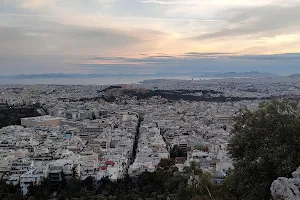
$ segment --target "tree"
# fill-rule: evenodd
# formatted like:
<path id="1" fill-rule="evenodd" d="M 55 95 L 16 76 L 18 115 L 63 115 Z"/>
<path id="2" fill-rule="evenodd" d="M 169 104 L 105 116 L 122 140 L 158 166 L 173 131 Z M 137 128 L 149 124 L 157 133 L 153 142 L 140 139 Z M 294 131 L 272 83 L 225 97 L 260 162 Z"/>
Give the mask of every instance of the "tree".
<path id="1" fill-rule="evenodd" d="M 94 188 L 93 187 L 94 178 L 91 176 L 87 177 L 83 182 L 82 180 L 82 186 L 86 188 L 87 190 L 92 191 L 93 191 Z"/>
<path id="2" fill-rule="evenodd" d="M 37 200 L 46 200 L 55 197 L 55 200 L 67 199 L 72 200 L 77 200 L 100 199 L 98 200 L 119 199 L 125 200 L 156 199 L 160 200 L 167 199 L 178 200 L 199 199 L 204 200 L 208 199 L 211 200 L 210 193 L 211 192 L 215 198 L 215 190 L 210 181 L 211 177 L 202 171 L 199 164 L 192 163 L 190 167 L 184 168 L 184 172 L 179 172 L 177 168 L 174 165 L 174 159 L 165 159 L 160 163 L 160 167 L 153 173 L 145 172 L 140 175 L 136 178 L 132 179 L 128 176 L 124 178 L 113 182 L 107 177 L 101 180 L 101 186 L 98 188 L 93 188 L 93 178 L 89 177 L 82 181 L 76 178 L 66 179 L 59 184 L 59 188 L 48 179 L 43 180 L 40 185 L 32 184 L 29 188 L 28 196 L 29 196 Z M 13 200 L 21 200 L 22 196 L 19 191 L 18 187 L 6 184 L 5 182 L 0 183 L 0 199 Z"/>
<path id="3" fill-rule="evenodd" d="M 15 186 L 11 184 L 6 184 L 4 180 L 3 182 L 1 179 L 0 184 L 0 199 L 13 200 L 19 200 L 23 199 L 23 198 L 20 191 L 19 186 L 20 185 Z"/>
<path id="4" fill-rule="evenodd" d="M 40 185 L 32 184 L 28 187 L 28 192 L 27 196 L 30 197 L 30 196 L 35 198 L 36 199 L 48 199 L 51 193 L 52 188 L 51 185 L 51 181 L 48 179 L 43 179 Z"/>
<path id="5" fill-rule="evenodd" d="M 229 151 L 234 161 L 234 170 L 229 176 L 231 186 L 227 187 L 228 191 L 235 195 L 237 199 L 254 200 L 270 199 L 270 187 L 273 181 L 279 177 L 289 177 L 293 171 L 295 171 L 300 164 L 300 136 L 300 105 L 298 101 L 273 101 L 260 104 L 259 110 L 253 111 L 245 109 L 234 119 L 235 123 L 232 138 L 229 145 Z"/>
<path id="6" fill-rule="evenodd" d="M 159 162 L 158 167 L 165 169 L 169 169 L 171 167 L 175 165 L 175 160 L 173 159 L 161 159 L 160 164 Z"/>
<path id="7" fill-rule="evenodd" d="M 187 157 L 187 152 L 182 149 L 177 145 L 176 145 L 171 149 L 170 153 L 170 157 L 172 158 L 179 157 Z"/>

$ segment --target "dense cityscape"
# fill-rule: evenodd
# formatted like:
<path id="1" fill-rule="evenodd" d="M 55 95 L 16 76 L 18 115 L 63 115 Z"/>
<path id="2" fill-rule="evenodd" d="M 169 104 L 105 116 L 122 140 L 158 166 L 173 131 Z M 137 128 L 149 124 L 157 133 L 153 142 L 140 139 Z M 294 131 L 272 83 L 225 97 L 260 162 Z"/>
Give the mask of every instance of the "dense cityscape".
<path id="1" fill-rule="evenodd" d="M 0 200 L 300 200 L 300 10 L 300 0 L 0 0 Z"/>
<path id="2" fill-rule="evenodd" d="M 228 152 L 228 144 L 232 136 L 231 132 L 234 128 L 233 119 L 243 109 L 254 111 L 258 109 L 261 102 L 282 98 L 300 98 L 300 78 L 275 77 L 273 78 L 257 78 L 201 80 L 150 80 L 137 84 L 108 86 L 90 85 L 0 85 L 1 98 L 0 109 L 4 111 L 16 109 L 33 108 L 32 116 L 22 116 L 19 121 L 14 121 L 3 124 L 0 130 L 0 172 L 1 180 L 5 180 L 7 184 L 17 185 L 25 198 L 32 184 L 39 185 L 46 178 L 53 184 L 76 177 L 82 181 L 92 177 L 93 189 L 101 187 L 102 180 L 106 178 L 113 182 L 129 177 L 134 179 L 145 172 L 155 172 L 163 160 L 174 159 L 174 163 L 179 172 L 196 163 L 201 170 L 211 176 L 210 181 L 216 185 L 221 185 L 228 174 L 233 168 L 233 161 Z M 2 114 L 1 119 L 9 117 Z M 189 96 L 192 100 L 184 99 Z"/>

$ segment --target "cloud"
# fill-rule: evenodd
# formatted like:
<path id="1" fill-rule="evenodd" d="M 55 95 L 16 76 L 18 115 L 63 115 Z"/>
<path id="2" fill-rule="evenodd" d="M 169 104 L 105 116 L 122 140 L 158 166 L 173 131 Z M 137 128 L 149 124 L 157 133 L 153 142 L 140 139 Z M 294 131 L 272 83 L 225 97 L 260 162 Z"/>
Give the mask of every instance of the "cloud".
<path id="1" fill-rule="evenodd" d="M 299 0 L 262 0 L 258 1 L 248 0 L 211 0 L 96 0 L 0 0 L 0 54 L 1 58 L 0 70 L 18 73 L 17 65 L 24 71 L 35 72 L 34 67 L 39 71 L 53 71 L 58 72 L 65 70 L 94 71 L 98 69 L 111 71 L 147 69 L 147 72 L 170 70 L 185 71 L 194 71 L 209 70 L 209 66 L 217 70 L 226 70 L 233 66 L 242 70 L 255 68 L 257 66 L 268 66 L 283 65 L 287 62 L 293 66 L 298 60 L 297 56 L 281 57 L 277 55 L 267 56 L 255 56 L 254 54 L 269 54 L 300 51 L 299 47 L 300 37 L 300 9 Z M 47 57 L 58 60 L 52 64 Z M 2 59 L 6 56 L 10 58 L 3 63 Z M 248 56 L 238 57 L 241 53 Z"/>
<path id="2" fill-rule="evenodd" d="M 196 73 L 194 74 L 210 71 L 228 72 L 232 71 L 241 72 L 253 71 L 268 72 L 280 74 L 284 74 L 300 72 L 299 65 L 300 57 L 300 53 L 286 54 L 262 55 L 254 55 L 234 56 L 216 52 L 217 53 L 205 52 L 194 52 L 183 54 L 186 55 L 192 54 L 200 56 L 198 57 L 194 57 L 170 56 L 165 57 L 149 56 L 141 58 L 130 58 L 116 57 L 116 64 L 106 65 L 108 64 L 84 64 L 79 66 L 90 68 L 91 66 L 96 72 L 97 70 L 104 71 L 116 71 L 119 73 L 166 73 L 170 72 L 185 73 Z M 108 58 L 104 58 L 98 57 L 99 62 Z M 216 55 L 212 57 L 208 57 L 207 55 Z M 113 56 L 108 59 L 113 60 Z M 138 62 L 138 65 L 133 64 Z"/>
<path id="3" fill-rule="evenodd" d="M 47 0 L 24 0 L 21 2 L 21 6 L 25 8 L 40 8 L 51 4 L 51 1 Z"/>
<path id="4" fill-rule="evenodd" d="M 123 64 L 131 64 L 136 63 L 141 64 L 156 64 L 158 63 L 168 65 L 176 63 L 181 64 L 188 64 L 192 63 L 194 64 L 198 62 L 200 64 L 203 62 L 216 61 L 218 62 L 222 60 L 230 60 L 233 62 L 239 62 L 236 60 L 253 61 L 275 61 L 273 60 L 282 61 L 300 61 L 300 53 L 289 53 L 281 54 L 259 55 L 235 55 L 227 53 L 217 52 L 188 52 L 182 55 L 178 55 L 170 56 L 172 55 L 147 56 L 139 58 L 121 57 L 101 57 L 101 56 L 86 58 L 86 60 L 111 61 L 116 61 Z"/>
<path id="5" fill-rule="evenodd" d="M 238 36 L 250 36 L 252 35 L 268 37 L 273 37 L 277 35 L 289 33 L 294 32 L 300 32 L 300 11 L 300 5 L 291 6 L 287 7 L 275 5 L 268 5 L 259 7 L 251 8 L 245 7 L 247 8 L 231 9 L 226 11 L 227 14 L 223 14 L 220 16 L 226 17 L 230 12 L 233 16 L 227 19 L 229 23 L 228 28 L 224 28 L 218 31 L 210 33 L 203 34 L 192 38 L 194 39 L 199 40 L 211 39 L 226 38 L 230 38 Z"/>
<path id="6" fill-rule="evenodd" d="M 142 36 L 146 34 L 148 30 L 137 30 L 138 35 L 135 33 L 131 33 L 127 31 L 102 27 L 95 27 L 97 28 L 71 25 L 60 24 L 56 22 L 52 22 L 47 20 L 27 18 L 23 19 L 18 18 L 18 23 L 23 22 L 21 25 L 0 26 L 0 54 L 9 54 L 7 53 L 16 54 L 51 54 L 53 53 L 67 55 L 90 54 L 88 55 L 108 51 L 114 49 L 121 49 L 143 41 Z"/>
<path id="7" fill-rule="evenodd" d="M 263 61 L 299 61 L 300 63 L 300 53 L 287 53 L 285 54 L 264 55 L 251 55 L 237 56 L 233 56 L 229 58 L 236 59 L 252 60 Z"/>
<path id="8" fill-rule="evenodd" d="M 196 0 L 184 0 L 186 1 L 180 0 L 142 0 L 139 2 L 146 3 L 156 4 L 167 5 L 186 4 L 191 5 L 189 4 L 193 5 L 191 4 L 197 4 L 200 2 Z"/>
<path id="9" fill-rule="evenodd" d="M 147 56 L 139 58 L 121 57 L 106 57 L 98 56 L 94 57 L 66 56 L 48 56 L 38 55 L 30 56 L 22 55 L 0 56 L 1 63 L 0 68 L 3 74 L 19 74 L 56 73 L 102 73 L 106 74 L 111 73 L 134 73 L 138 74 L 145 73 L 166 73 L 170 72 L 185 73 L 198 73 L 210 71 L 228 72 L 232 71 L 241 72 L 251 71 L 270 72 L 280 74 L 284 74 L 300 72 L 299 66 L 300 58 L 300 53 L 287 54 L 259 55 L 230 56 L 220 53 L 202 52 L 196 53 L 196 52 L 192 54 L 199 55 L 199 57 L 183 57 L 182 55 L 176 56 L 158 57 L 160 56 Z M 213 57 L 207 57 L 207 55 L 217 55 Z M 183 54 L 188 56 L 189 53 Z"/>
<path id="10" fill-rule="evenodd" d="M 227 56 L 232 55 L 232 53 L 222 52 L 209 52 L 205 53 L 199 52 L 188 52 L 186 53 L 182 56 L 195 57 L 204 57 L 202 58 L 210 57 L 214 57 Z"/>
<path id="11" fill-rule="evenodd" d="M 252 6 L 263 5 L 272 2 L 272 0 L 262 0 L 258 1 L 248 0 L 238 0 L 240 1 L 234 0 L 227 0 L 226 2 L 222 0 L 213 0 L 215 1 L 207 0 L 201 0 L 203 1 L 195 0 L 140 0 L 140 2 L 145 3 L 153 4 L 170 5 L 202 5 L 206 4 L 225 5 L 245 5 Z"/>

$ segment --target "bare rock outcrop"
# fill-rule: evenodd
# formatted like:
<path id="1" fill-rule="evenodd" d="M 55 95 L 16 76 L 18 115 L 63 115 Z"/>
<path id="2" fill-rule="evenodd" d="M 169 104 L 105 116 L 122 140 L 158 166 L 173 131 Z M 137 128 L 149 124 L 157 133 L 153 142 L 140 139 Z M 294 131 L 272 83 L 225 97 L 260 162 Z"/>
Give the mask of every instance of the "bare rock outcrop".
<path id="1" fill-rule="evenodd" d="M 300 200 L 300 166 L 296 171 L 292 173 L 293 178 L 289 178 L 281 177 L 274 181 L 271 186 L 270 190 L 274 200 Z"/>

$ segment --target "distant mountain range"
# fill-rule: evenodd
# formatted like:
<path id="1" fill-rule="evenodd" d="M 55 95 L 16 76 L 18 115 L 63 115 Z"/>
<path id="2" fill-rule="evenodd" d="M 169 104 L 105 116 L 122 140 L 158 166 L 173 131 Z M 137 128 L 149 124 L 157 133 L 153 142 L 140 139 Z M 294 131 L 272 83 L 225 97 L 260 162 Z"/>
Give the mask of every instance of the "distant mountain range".
<path id="1" fill-rule="evenodd" d="M 300 74 L 293 74 L 287 77 L 291 78 L 300 78 Z"/>
<path id="2" fill-rule="evenodd" d="M 147 74 L 74 74 L 56 73 L 47 73 L 45 74 L 25 74 L 6 76 L 0 76 L 0 78 L 4 78 L 21 79 L 40 79 L 65 78 L 91 78 L 110 77 L 134 77 L 143 76 L 147 76 Z"/>
<path id="3" fill-rule="evenodd" d="M 217 73 L 209 73 L 204 76 L 207 77 L 211 77 L 226 78 L 243 77 L 255 78 L 256 77 L 271 77 L 278 76 L 278 75 L 270 73 L 254 71 L 250 71 L 252 72 L 233 72 Z M 198 76 L 201 77 L 203 76 Z"/>
<path id="4" fill-rule="evenodd" d="M 240 72 L 242 73 L 234 72 L 217 73 L 207 72 L 189 72 L 185 73 L 173 72 L 161 72 L 153 74 L 73 74 L 57 73 L 35 74 L 25 74 L 6 76 L 0 76 L 0 78 L 13 79 L 43 79 L 64 78 L 96 78 L 115 77 L 119 78 L 134 77 L 146 77 L 144 78 L 151 77 L 178 77 L 182 76 L 199 77 L 197 78 L 203 77 L 207 78 L 210 77 L 223 78 L 244 77 L 248 77 L 252 78 L 257 77 L 273 77 L 278 75 L 270 73 L 265 73 L 254 71 L 250 72 Z"/>

